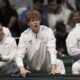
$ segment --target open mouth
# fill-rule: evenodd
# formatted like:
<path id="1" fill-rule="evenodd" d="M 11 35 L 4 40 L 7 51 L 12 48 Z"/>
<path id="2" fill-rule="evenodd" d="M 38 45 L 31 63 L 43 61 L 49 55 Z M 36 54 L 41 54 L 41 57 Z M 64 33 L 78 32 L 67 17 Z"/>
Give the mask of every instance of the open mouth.
<path id="1" fill-rule="evenodd" d="M 36 28 L 39 26 L 37 25 L 33 26 Z"/>

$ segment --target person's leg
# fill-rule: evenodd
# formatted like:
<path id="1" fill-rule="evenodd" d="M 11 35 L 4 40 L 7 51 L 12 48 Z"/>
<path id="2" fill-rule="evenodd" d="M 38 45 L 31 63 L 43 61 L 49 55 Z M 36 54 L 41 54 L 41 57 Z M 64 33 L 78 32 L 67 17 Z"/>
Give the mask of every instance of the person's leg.
<path id="1" fill-rule="evenodd" d="M 65 74 L 65 67 L 63 61 L 59 59 L 57 59 L 57 71 L 61 74 Z"/>
<path id="2" fill-rule="evenodd" d="M 80 60 L 76 61 L 74 64 L 73 62 L 72 69 L 72 74 L 80 74 Z"/>
<path id="3" fill-rule="evenodd" d="M 4 75 L 12 73 L 11 72 L 10 66 L 7 64 L 5 66 L 4 64 L 1 68 L 0 66 L 0 75 Z"/>
<path id="4" fill-rule="evenodd" d="M 18 72 L 18 68 L 14 62 L 9 62 L 11 63 L 7 63 L 1 67 L 0 68 L 0 73 L 1 75 L 6 74 L 11 74 L 9 75 L 14 74 L 17 72 Z"/>

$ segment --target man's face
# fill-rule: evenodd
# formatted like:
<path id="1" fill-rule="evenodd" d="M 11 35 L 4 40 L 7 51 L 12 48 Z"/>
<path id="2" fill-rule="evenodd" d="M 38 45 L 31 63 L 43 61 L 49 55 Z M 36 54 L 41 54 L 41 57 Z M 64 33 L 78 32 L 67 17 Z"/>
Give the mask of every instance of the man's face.
<path id="1" fill-rule="evenodd" d="M 31 20 L 30 18 L 30 22 L 29 20 L 28 24 L 31 28 L 34 33 L 38 33 L 40 28 L 40 20 L 36 18 L 37 19 L 32 18 Z"/>
<path id="2" fill-rule="evenodd" d="M 49 8 L 53 11 L 55 12 L 57 9 L 58 5 L 56 1 L 57 0 L 55 0 L 50 3 L 49 4 Z"/>
<path id="3" fill-rule="evenodd" d="M 49 10 L 54 13 L 57 13 L 59 10 L 59 13 L 62 9 L 61 10 L 62 6 L 62 3 L 59 3 L 55 0 L 54 0 L 48 4 Z"/>
<path id="4" fill-rule="evenodd" d="M 80 22 L 80 13 L 79 12 L 75 12 L 72 19 L 73 21 L 73 22 L 77 23 Z"/>
<path id="5" fill-rule="evenodd" d="M 0 41 L 3 40 L 4 34 L 2 25 L 0 25 Z"/>
<path id="6" fill-rule="evenodd" d="M 40 2 L 36 2 L 34 5 L 34 9 L 40 11 L 41 9 L 41 3 Z"/>

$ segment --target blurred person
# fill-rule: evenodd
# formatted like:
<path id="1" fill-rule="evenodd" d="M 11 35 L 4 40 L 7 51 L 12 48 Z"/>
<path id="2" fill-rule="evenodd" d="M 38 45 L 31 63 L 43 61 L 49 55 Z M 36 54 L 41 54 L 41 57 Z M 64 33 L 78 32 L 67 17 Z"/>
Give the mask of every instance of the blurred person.
<path id="1" fill-rule="evenodd" d="M 75 74 L 80 74 L 80 23 L 77 23 L 75 26 L 70 32 L 66 40 L 66 42 L 68 53 L 71 57 L 72 55 L 74 59 L 74 62 L 72 66 L 72 73 Z"/>
<path id="2" fill-rule="evenodd" d="M 80 10 L 80 0 L 75 0 L 77 10 Z"/>
<path id="3" fill-rule="evenodd" d="M 12 8 L 8 0 L 0 0 L 0 21 L 2 24 L 4 26 L 8 28 L 9 28 L 10 31 L 13 37 L 18 37 L 19 35 L 19 30 L 18 19 L 17 21 L 18 17 L 16 10 Z"/>
<path id="4" fill-rule="evenodd" d="M 65 25 L 67 25 L 68 19 L 71 12 L 69 9 L 63 7 L 63 0 L 48 0 L 48 20 L 49 28 L 50 26 L 53 30 L 54 32 L 55 26 L 57 21 L 63 21 Z"/>
<path id="5" fill-rule="evenodd" d="M 76 10 L 80 10 L 80 0 L 63 0 L 64 4 L 63 5 L 64 7 L 70 9 L 72 11 Z"/>
<path id="6" fill-rule="evenodd" d="M 17 10 L 20 8 L 24 7 L 28 7 L 32 8 L 33 6 L 33 2 L 32 1 L 34 0 L 9 0 L 10 3 L 12 7 L 16 9 Z"/>
<path id="7" fill-rule="evenodd" d="M 59 54 L 60 52 L 62 57 L 62 55 L 67 56 L 68 55 L 66 45 L 66 40 L 68 33 L 66 30 L 66 28 L 65 24 L 61 21 L 59 23 L 58 21 L 55 27 L 56 31 L 55 32 L 56 44 L 56 48 Z"/>
<path id="8" fill-rule="evenodd" d="M 0 74 L 4 75 L 4 74 L 11 74 L 12 73 L 12 70 L 15 70 L 15 71 L 13 71 L 14 73 L 17 70 L 17 65 L 15 69 L 14 68 L 12 69 L 12 66 L 14 62 L 13 63 L 17 46 L 14 38 L 11 37 L 8 37 L 6 36 L 6 33 L 4 33 L 3 28 L 2 26 L 0 26 Z M 16 69 L 16 70 L 15 70 Z"/>
<path id="9" fill-rule="evenodd" d="M 40 24 L 41 17 L 39 12 L 34 10 L 31 10 L 33 11 L 27 13 L 27 23 L 30 27 L 30 28 L 24 31 L 21 35 L 19 42 L 17 54 L 16 58 L 16 62 L 20 71 L 20 74 L 24 77 L 27 75 L 25 74 L 32 73 L 42 73 L 40 74 L 48 73 L 52 73 L 54 76 L 57 72 L 58 73 L 64 74 L 65 72 L 65 70 L 63 62 L 64 61 L 58 60 L 56 58 L 57 53 L 56 48 L 55 41 L 56 41 L 52 31 L 51 29 L 45 26 L 41 25 Z M 27 67 L 28 65 L 27 69 L 25 68 L 23 63 L 23 59 L 26 55 L 27 63 Z M 59 65 L 60 63 L 61 67 L 57 66 L 58 65 Z M 56 68 L 59 67 L 58 69 Z M 61 71 L 58 71 L 59 70 Z"/>
<path id="10" fill-rule="evenodd" d="M 72 11 L 77 10 L 76 1 L 78 0 L 63 0 L 64 2 L 64 4 L 63 4 L 65 8 L 67 8 L 71 10 Z"/>
<path id="11" fill-rule="evenodd" d="M 80 23 L 80 11 L 76 10 L 74 11 L 70 14 L 70 16 L 68 22 L 69 31 L 73 28 L 75 27 L 76 23 Z"/>

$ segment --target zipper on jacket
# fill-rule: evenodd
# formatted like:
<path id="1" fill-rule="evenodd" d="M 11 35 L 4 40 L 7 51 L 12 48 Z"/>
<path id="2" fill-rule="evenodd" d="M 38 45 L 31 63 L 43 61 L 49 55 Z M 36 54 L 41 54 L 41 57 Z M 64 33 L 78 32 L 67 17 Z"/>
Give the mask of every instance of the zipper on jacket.
<path id="1" fill-rule="evenodd" d="M 36 35 L 36 40 L 37 38 L 37 33 Z"/>

